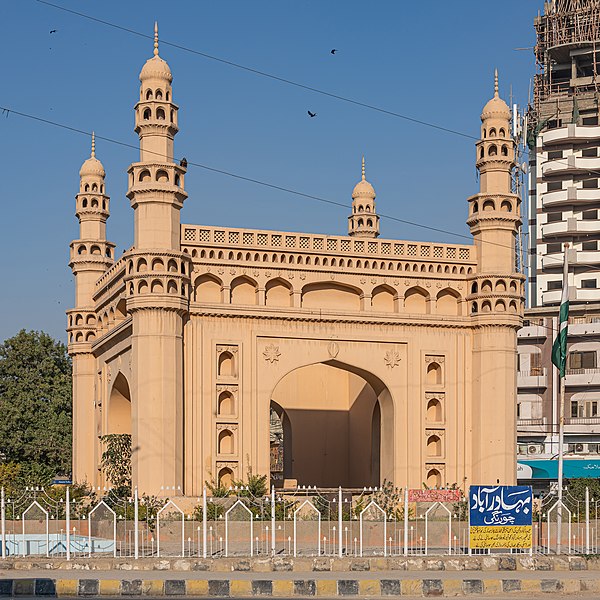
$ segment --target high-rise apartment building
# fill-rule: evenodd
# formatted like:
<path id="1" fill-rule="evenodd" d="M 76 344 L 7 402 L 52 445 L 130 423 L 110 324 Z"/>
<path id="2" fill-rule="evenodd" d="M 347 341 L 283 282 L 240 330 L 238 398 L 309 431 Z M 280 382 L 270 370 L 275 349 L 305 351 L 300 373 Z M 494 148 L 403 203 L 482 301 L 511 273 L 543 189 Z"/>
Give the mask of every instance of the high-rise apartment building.
<path id="1" fill-rule="evenodd" d="M 569 278 L 571 311 L 565 403 L 565 451 L 571 460 L 566 463 L 565 476 L 584 476 L 595 463 L 591 459 L 600 457 L 600 372 L 598 361 L 600 346 L 600 127 L 599 122 L 600 0 L 552 0 L 544 3 L 544 13 L 535 18 L 537 72 L 535 76 L 533 102 L 528 115 L 529 173 L 528 311 L 526 325 L 519 333 L 518 417 L 519 459 L 522 479 L 556 479 L 558 446 L 559 382 L 550 360 L 550 351 L 556 329 L 566 243 L 570 271 Z M 522 462 L 527 459 L 538 459 L 534 462 Z"/>

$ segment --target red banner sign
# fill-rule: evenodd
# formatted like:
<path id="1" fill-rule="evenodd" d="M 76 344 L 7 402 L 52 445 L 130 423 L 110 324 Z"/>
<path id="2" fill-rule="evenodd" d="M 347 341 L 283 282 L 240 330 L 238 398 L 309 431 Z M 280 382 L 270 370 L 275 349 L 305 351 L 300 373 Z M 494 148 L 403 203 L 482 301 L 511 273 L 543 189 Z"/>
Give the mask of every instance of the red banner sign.
<path id="1" fill-rule="evenodd" d="M 461 500 L 461 491 L 457 489 L 409 489 L 409 502 L 427 502 L 431 503 L 436 502 L 457 502 Z"/>

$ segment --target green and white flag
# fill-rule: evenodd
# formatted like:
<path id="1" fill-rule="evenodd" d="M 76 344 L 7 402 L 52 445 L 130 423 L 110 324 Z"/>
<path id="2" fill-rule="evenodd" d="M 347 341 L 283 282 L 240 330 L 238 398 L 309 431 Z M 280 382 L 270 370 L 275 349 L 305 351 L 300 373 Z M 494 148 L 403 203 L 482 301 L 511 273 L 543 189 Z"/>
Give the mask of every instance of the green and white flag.
<path id="1" fill-rule="evenodd" d="M 568 323 L 569 303 L 568 268 L 568 261 L 567 256 L 569 248 L 565 247 L 564 254 L 564 262 L 563 283 L 559 316 L 559 322 L 558 333 L 552 348 L 552 363 L 556 366 L 560 373 L 560 378 L 564 377 L 566 368 L 567 348 Z"/>

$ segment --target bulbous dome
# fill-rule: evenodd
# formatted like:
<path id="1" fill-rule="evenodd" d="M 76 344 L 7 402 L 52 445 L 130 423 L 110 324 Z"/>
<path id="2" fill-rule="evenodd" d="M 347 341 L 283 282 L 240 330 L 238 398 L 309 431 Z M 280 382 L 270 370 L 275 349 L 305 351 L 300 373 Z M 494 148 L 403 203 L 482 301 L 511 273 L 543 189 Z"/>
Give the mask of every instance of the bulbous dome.
<path id="1" fill-rule="evenodd" d="M 101 162 L 96 158 L 95 153 L 95 133 L 92 131 L 91 153 L 90 157 L 83 163 L 79 173 L 82 178 L 86 176 L 98 176 L 104 178 L 105 176 L 105 171 L 103 166 Z"/>
<path id="2" fill-rule="evenodd" d="M 171 83 L 173 78 L 168 64 L 159 56 L 158 25 L 155 21 L 154 34 L 154 56 L 145 62 L 139 76 L 141 82 L 148 79 L 163 79 Z"/>
<path id="3" fill-rule="evenodd" d="M 482 121 L 489 118 L 499 118 L 510 119 L 511 115 L 510 109 L 504 100 L 499 97 L 498 84 L 498 74 L 496 69 L 494 84 L 494 96 L 487 102 L 482 111 L 481 118 Z"/>
<path id="4" fill-rule="evenodd" d="M 173 79 L 169 66 L 160 56 L 156 55 L 151 58 L 152 59 L 147 60 L 142 69 L 139 76 L 140 82 L 149 79 L 163 79 L 171 83 Z"/>
<path id="5" fill-rule="evenodd" d="M 352 199 L 360 198 L 364 198 L 375 199 L 376 195 L 373 186 L 366 180 L 365 175 L 365 163 L 363 155 L 362 164 L 362 179 L 356 185 L 353 190 L 352 195 Z"/>
<path id="6" fill-rule="evenodd" d="M 89 176 L 96 176 L 105 177 L 105 171 L 103 166 L 101 162 L 96 158 L 92 156 L 84 162 L 81 168 L 79 173 L 80 177 Z"/>
<path id="7" fill-rule="evenodd" d="M 352 198 L 369 198 L 374 199 L 376 195 L 373 187 L 366 179 L 362 179 L 354 188 L 352 194 Z"/>

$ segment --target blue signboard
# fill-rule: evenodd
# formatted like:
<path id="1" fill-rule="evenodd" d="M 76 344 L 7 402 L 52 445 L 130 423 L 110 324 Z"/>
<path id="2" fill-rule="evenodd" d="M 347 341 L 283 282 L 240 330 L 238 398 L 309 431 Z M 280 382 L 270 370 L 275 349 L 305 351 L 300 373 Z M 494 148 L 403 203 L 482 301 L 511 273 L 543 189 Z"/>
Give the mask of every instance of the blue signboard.
<path id="1" fill-rule="evenodd" d="M 532 491 L 530 486 L 471 486 L 469 493 L 470 548 L 531 548 L 532 522 Z"/>

